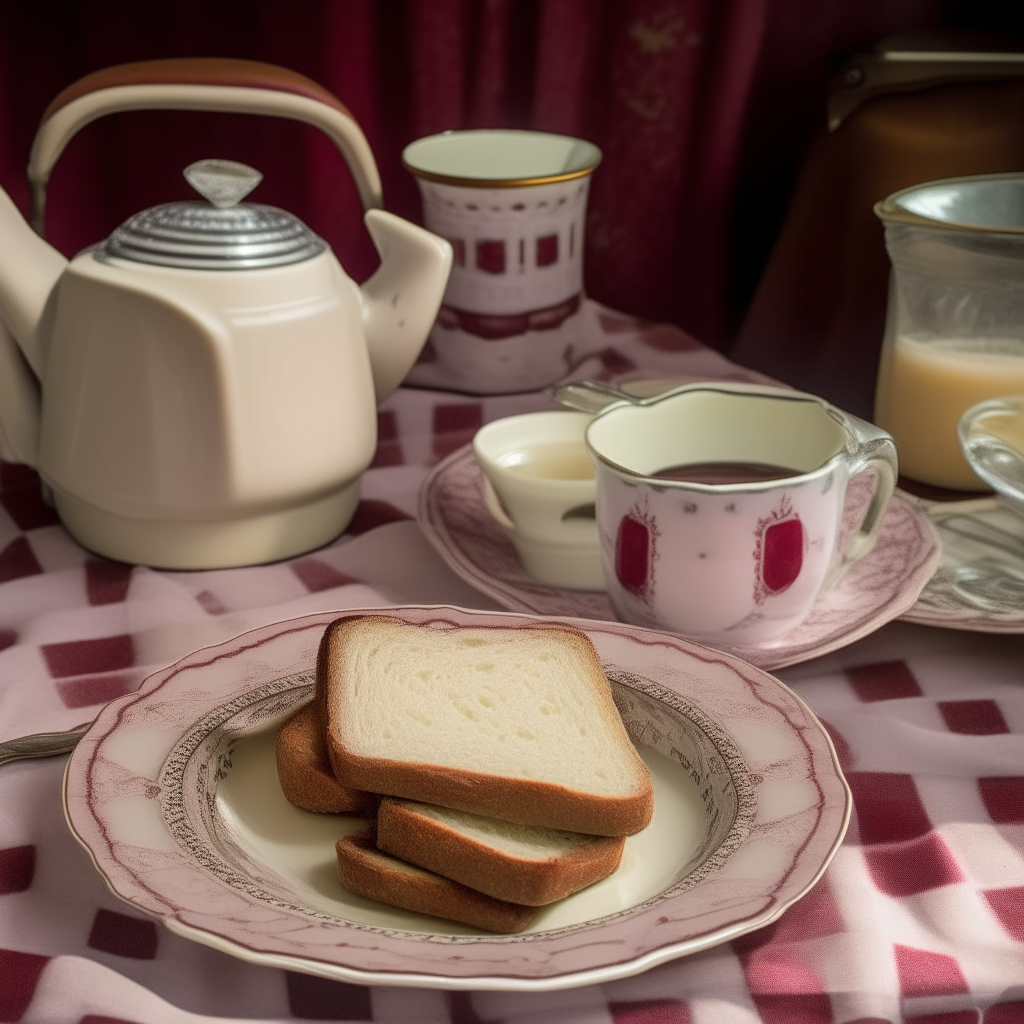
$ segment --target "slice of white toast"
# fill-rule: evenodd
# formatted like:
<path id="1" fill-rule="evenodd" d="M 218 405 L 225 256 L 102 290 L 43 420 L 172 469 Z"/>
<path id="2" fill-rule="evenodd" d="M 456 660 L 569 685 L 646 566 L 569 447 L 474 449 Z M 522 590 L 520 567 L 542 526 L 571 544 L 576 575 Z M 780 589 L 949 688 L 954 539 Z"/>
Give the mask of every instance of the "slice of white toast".
<path id="1" fill-rule="evenodd" d="M 338 839 L 336 845 L 339 881 L 343 887 L 358 895 L 404 909 L 452 920 L 493 932 L 514 933 L 526 928 L 535 914 L 535 909 L 495 899 L 446 878 L 406 863 L 378 850 L 374 843 L 373 827 Z"/>
<path id="2" fill-rule="evenodd" d="M 626 734 L 592 643 L 583 632 L 565 627 L 521 626 L 494 628 L 417 626 L 392 617 L 372 615 L 338 619 L 326 629 L 317 658 L 317 697 L 330 759 L 337 780 L 350 788 L 421 801 L 523 824 L 605 836 L 633 835 L 647 825 L 654 809 L 651 777 Z"/>
<path id="3" fill-rule="evenodd" d="M 382 800 L 377 815 L 377 849 L 501 900 L 532 906 L 547 905 L 612 874 L 619 867 L 625 843 L 624 837 L 600 837 L 535 826 L 525 826 L 433 805 L 387 797 Z"/>

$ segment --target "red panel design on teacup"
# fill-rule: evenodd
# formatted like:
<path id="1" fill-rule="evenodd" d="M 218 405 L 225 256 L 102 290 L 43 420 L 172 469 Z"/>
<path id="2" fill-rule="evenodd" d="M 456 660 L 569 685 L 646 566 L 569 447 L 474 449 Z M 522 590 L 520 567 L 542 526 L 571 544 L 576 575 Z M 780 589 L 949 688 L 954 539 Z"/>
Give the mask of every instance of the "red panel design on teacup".
<path id="1" fill-rule="evenodd" d="M 762 575 L 766 588 L 775 594 L 790 586 L 799 575 L 803 562 L 804 530 L 802 524 L 798 518 L 769 526 L 765 533 Z"/>
<path id="2" fill-rule="evenodd" d="M 506 265 L 505 244 L 504 240 L 481 240 L 476 243 L 476 264 L 479 269 L 487 273 L 499 275 L 505 273 Z"/>
<path id="3" fill-rule="evenodd" d="M 558 262 L 558 234 L 551 234 L 542 237 L 538 237 L 536 241 L 536 263 L 538 267 L 550 266 Z"/>
<path id="4" fill-rule="evenodd" d="M 784 495 L 778 507 L 758 522 L 754 555 L 756 567 L 754 594 L 756 603 L 761 604 L 767 597 L 784 592 L 795 582 L 801 572 L 806 541 L 806 532 L 799 516 L 793 512 L 791 502 Z"/>
<path id="5" fill-rule="evenodd" d="M 616 541 L 615 560 L 616 577 L 625 589 L 645 601 L 649 601 L 653 588 L 651 569 L 656 555 L 655 542 L 658 533 L 653 519 L 647 511 L 634 507 L 620 522 Z"/>

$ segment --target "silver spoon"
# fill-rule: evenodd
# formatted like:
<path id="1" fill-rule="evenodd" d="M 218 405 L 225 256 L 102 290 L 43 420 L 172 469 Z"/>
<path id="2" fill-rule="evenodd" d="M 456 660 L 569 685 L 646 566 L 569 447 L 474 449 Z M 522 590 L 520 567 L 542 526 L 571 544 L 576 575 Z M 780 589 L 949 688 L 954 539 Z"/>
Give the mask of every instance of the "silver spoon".
<path id="1" fill-rule="evenodd" d="M 55 756 L 70 753 L 90 726 L 91 721 L 62 732 L 53 732 L 37 733 L 0 742 L 0 766 L 14 760 Z"/>
<path id="2" fill-rule="evenodd" d="M 556 387 L 552 392 L 553 399 L 564 407 L 576 411 L 595 414 L 614 402 L 625 401 L 636 403 L 637 399 L 611 384 L 590 380 L 579 380 L 565 383 Z"/>
<path id="3" fill-rule="evenodd" d="M 549 392 L 554 400 L 567 409 L 594 414 L 616 402 L 624 401 L 634 404 L 644 404 L 676 388 L 686 385 L 700 382 L 701 378 L 693 377 L 677 377 L 673 378 L 633 381 L 628 384 L 630 392 L 608 383 L 587 379 L 571 381 L 557 386 Z"/>

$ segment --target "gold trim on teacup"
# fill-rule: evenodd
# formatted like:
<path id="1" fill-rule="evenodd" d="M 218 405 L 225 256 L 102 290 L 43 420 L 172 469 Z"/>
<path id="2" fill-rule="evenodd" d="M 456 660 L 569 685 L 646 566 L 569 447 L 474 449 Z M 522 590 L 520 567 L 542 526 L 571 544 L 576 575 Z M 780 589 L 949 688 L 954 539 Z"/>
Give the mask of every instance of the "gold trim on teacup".
<path id="1" fill-rule="evenodd" d="M 490 179 L 474 178 L 446 175 L 419 169 L 408 163 L 403 156 L 402 164 L 405 169 L 415 176 L 432 182 L 461 187 L 493 189 L 531 187 L 559 183 L 584 177 L 593 173 L 599 164 L 601 158 L 592 166 L 583 169 L 536 177 L 512 179 Z"/>

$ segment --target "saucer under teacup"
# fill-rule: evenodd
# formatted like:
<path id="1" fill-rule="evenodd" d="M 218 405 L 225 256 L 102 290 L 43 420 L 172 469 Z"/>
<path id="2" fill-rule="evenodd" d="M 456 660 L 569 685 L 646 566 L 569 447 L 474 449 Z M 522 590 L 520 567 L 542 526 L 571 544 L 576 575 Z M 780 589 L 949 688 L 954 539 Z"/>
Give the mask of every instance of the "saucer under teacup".
<path id="1" fill-rule="evenodd" d="M 806 620 L 795 629 L 772 642 L 732 647 L 717 645 L 764 669 L 773 670 L 820 656 L 854 642 L 908 611 L 933 573 L 940 554 L 939 542 L 928 516 L 912 497 L 897 492 L 885 515 L 876 548 L 847 572 L 836 586 L 820 595 Z M 605 592 L 552 587 L 537 582 L 524 570 L 507 532 L 500 527 L 484 504 L 482 471 L 469 444 L 448 456 L 429 473 L 420 489 L 417 520 L 425 536 L 453 572 L 506 609 L 538 615 L 603 620 L 617 619 Z M 851 529 L 871 495 L 867 483 L 851 488 L 844 517 Z"/>

